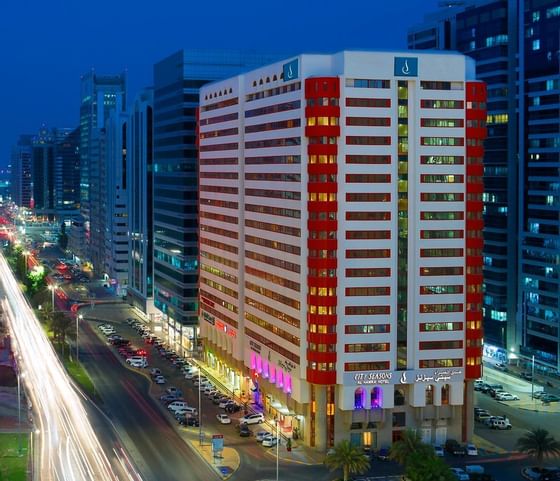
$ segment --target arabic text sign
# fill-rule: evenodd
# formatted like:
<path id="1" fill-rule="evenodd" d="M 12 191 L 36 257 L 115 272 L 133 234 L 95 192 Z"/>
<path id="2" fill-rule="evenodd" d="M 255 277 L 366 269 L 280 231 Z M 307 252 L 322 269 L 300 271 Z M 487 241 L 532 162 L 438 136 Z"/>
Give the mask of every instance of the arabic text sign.
<path id="1" fill-rule="evenodd" d="M 358 385 L 375 385 L 429 383 L 434 383 L 457 382 L 463 380 L 464 374 L 462 369 L 445 368 L 439 369 L 428 369 L 405 371 L 377 371 L 353 373 L 345 373 L 344 385 L 348 385 L 354 383 Z"/>

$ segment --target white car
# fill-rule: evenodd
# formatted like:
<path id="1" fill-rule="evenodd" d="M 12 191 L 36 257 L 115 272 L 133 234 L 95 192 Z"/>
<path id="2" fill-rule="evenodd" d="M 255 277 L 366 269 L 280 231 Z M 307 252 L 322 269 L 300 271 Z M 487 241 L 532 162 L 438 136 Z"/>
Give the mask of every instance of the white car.
<path id="1" fill-rule="evenodd" d="M 266 437 L 271 435 L 272 434 L 267 431 L 266 431 L 262 430 L 264 431 L 259 431 L 255 433 L 255 438 L 257 442 L 262 442 L 264 439 Z"/>
<path id="2" fill-rule="evenodd" d="M 144 368 L 148 366 L 147 360 L 144 358 L 140 359 L 127 359 L 126 361 L 131 367 L 140 368 Z"/>
<path id="3" fill-rule="evenodd" d="M 231 399 L 226 397 L 227 398 L 223 398 L 219 401 L 219 405 L 218 403 L 219 408 L 224 408 L 232 401 Z"/>
<path id="4" fill-rule="evenodd" d="M 506 401 L 519 400 L 519 397 L 510 393 L 506 392 L 504 392 L 496 394 L 496 399 L 500 401 Z"/>
<path id="5" fill-rule="evenodd" d="M 163 375 L 159 375 L 154 378 L 154 382 L 157 384 L 165 384 L 166 382 L 166 380 L 164 376 Z"/>
<path id="6" fill-rule="evenodd" d="M 262 443 L 263 447 L 271 447 L 276 446 L 276 445 L 278 442 L 278 438 L 275 436 L 269 435 L 271 436 L 268 436 L 264 437 Z"/>
<path id="7" fill-rule="evenodd" d="M 444 457 L 444 448 L 443 450 L 442 446 L 436 445 L 432 448 L 434 448 L 434 452 L 436 457 Z"/>
<path id="8" fill-rule="evenodd" d="M 455 477 L 460 481 L 469 481 L 470 477 L 463 469 L 454 467 L 455 468 L 450 468 Z"/>
<path id="9" fill-rule="evenodd" d="M 195 378 L 196 374 L 192 372 L 186 372 L 184 376 L 186 380 L 191 380 Z"/>
<path id="10" fill-rule="evenodd" d="M 217 414 L 216 417 L 221 424 L 231 424 L 231 419 L 228 415 L 224 414 Z"/>
<path id="11" fill-rule="evenodd" d="M 264 422 L 264 415 L 262 413 L 258 413 L 254 414 L 247 415 L 239 419 L 240 424 L 258 424 Z"/>
<path id="12" fill-rule="evenodd" d="M 470 443 L 466 445 L 466 451 L 468 456 L 478 456 L 478 452 L 477 448 L 474 444 Z"/>

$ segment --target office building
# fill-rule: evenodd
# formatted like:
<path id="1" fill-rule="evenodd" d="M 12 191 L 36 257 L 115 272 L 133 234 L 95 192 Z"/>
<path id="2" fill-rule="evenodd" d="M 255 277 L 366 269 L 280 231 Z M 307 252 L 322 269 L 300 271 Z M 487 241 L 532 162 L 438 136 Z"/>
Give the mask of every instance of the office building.
<path id="1" fill-rule="evenodd" d="M 68 220 L 79 215 L 80 199 L 80 192 L 79 188 L 80 176 L 80 170 L 79 145 L 80 133 L 79 128 L 72 129 L 68 128 L 58 128 L 53 131 L 55 146 L 55 178 L 54 182 L 55 200 L 55 208 L 57 217 L 61 220 Z"/>
<path id="2" fill-rule="evenodd" d="M 55 146 L 54 139 L 51 131 L 43 124 L 37 135 L 33 136 L 32 157 L 31 171 L 32 175 L 32 182 L 33 212 L 35 216 L 47 218 L 50 220 L 54 220 L 55 210 L 55 156 L 54 152 Z"/>
<path id="3" fill-rule="evenodd" d="M 100 161 L 99 153 L 101 146 L 95 144 L 94 140 L 102 138 L 102 133 L 95 131 L 104 129 L 109 116 L 112 111 L 124 112 L 126 104 L 126 74 L 106 76 L 98 75 L 93 71 L 82 76 L 81 81 L 80 130 L 80 204 L 82 219 L 76 225 L 75 235 L 70 234 L 70 240 L 76 243 L 71 247 L 81 255 L 90 258 L 90 224 L 91 218 L 98 219 L 100 198 L 95 197 L 103 187 L 95 184 L 99 181 Z M 98 253 L 98 246 L 94 248 Z"/>
<path id="4" fill-rule="evenodd" d="M 559 213 L 560 203 L 556 192 L 558 172 L 554 165 L 558 163 L 558 103 L 559 45 L 558 33 L 560 9 L 557 1 L 486 0 L 469 2 L 429 14 L 423 23 L 409 29 L 408 42 L 410 49 L 456 49 L 477 61 L 477 78 L 488 84 L 488 138 L 485 145 L 484 240 L 484 286 L 483 309 L 485 336 L 484 354 L 490 361 L 504 361 L 521 357 L 528 361 L 535 355 L 538 368 L 559 370 L 558 304 L 560 296 L 558 284 L 558 228 L 554 225 Z"/>
<path id="5" fill-rule="evenodd" d="M 148 315 L 153 324 L 152 329 L 156 332 L 161 332 L 161 316 L 158 316 L 153 303 L 153 89 L 146 89 L 139 94 L 135 100 L 130 113 L 128 133 L 127 160 L 128 230 L 128 285 L 127 296 L 130 303 Z"/>
<path id="6" fill-rule="evenodd" d="M 273 60 L 279 57 L 246 52 L 228 51 L 181 50 L 154 65 L 154 227 L 154 301 L 165 325 L 164 336 L 172 346 L 180 352 L 191 350 L 198 323 L 198 281 L 197 152 L 195 144 L 196 112 L 199 88 L 209 81 L 227 77 Z"/>
<path id="7" fill-rule="evenodd" d="M 32 147 L 33 135 L 20 135 L 16 144 L 12 149 L 11 160 L 11 194 L 12 200 L 18 207 L 32 208 L 32 179 L 31 175 L 32 153 Z"/>
<path id="8" fill-rule="evenodd" d="M 262 406 L 267 414 L 280 420 L 282 432 L 323 450 L 343 439 L 374 449 L 390 445 L 408 428 L 418 429 L 424 442 L 441 444 L 448 438 L 468 441 L 472 434 L 472 381 L 480 376 L 482 343 L 482 143 L 485 136 L 486 85 L 475 80 L 475 61 L 458 54 L 431 54 L 392 52 L 342 52 L 332 55 L 302 55 L 200 88 L 199 134 L 200 307 L 205 360 L 226 376 L 230 388 Z"/>

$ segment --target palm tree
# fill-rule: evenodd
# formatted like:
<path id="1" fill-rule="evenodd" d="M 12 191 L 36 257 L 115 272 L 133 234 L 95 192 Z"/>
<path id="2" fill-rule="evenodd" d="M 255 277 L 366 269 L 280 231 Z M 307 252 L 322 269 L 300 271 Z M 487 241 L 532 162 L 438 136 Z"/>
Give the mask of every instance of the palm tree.
<path id="1" fill-rule="evenodd" d="M 541 469 L 545 458 L 552 458 L 560 455 L 560 443 L 544 429 L 540 428 L 534 428 L 518 439 L 517 445 L 521 451 L 536 459 L 535 460 Z"/>
<path id="2" fill-rule="evenodd" d="M 427 456 L 434 453 L 431 447 L 422 442 L 420 435 L 416 430 L 408 429 L 403 432 L 401 439 L 393 444 L 390 449 L 389 457 L 403 466 L 407 464 L 407 461 L 410 455 L 414 453 L 419 453 Z"/>
<path id="3" fill-rule="evenodd" d="M 452 481 L 456 480 L 448 465 L 440 458 L 436 457 L 433 453 L 427 456 L 421 452 L 413 452 L 408 456 L 406 466 L 406 479 L 410 481 Z"/>
<path id="4" fill-rule="evenodd" d="M 64 356 L 64 345 L 66 340 L 66 336 L 69 334 L 72 329 L 74 324 L 72 320 L 64 313 L 59 311 L 55 311 L 52 315 L 49 325 L 50 330 L 53 332 L 53 336 L 54 340 L 58 342 L 61 347 Z"/>
<path id="5" fill-rule="evenodd" d="M 369 458 L 365 455 L 360 447 L 354 446 L 347 440 L 343 440 L 334 446 L 333 450 L 326 455 L 325 462 L 326 466 L 331 470 L 334 470 L 342 468 L 344 481 L 348 481 L 350 473 L 364 473 L 370 466 Z"/>

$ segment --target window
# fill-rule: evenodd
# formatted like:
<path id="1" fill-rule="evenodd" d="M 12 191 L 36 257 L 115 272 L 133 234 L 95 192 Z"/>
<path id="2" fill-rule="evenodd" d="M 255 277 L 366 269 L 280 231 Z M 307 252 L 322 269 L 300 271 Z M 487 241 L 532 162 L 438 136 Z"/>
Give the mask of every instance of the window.
<path id="1" fill-rule="evenodd" d="M 364 388 L 360 387 L 355 390 L 354 399 L 354 409 L 364 409 L 365 407 L 365 399 L 366 393 Z"/>
<path id="2" fill-rule="evenodd" d="M 436 100 L 422 99 L 421 102 L 421 108 L 442 109 L 464 109 L 464 102 L 460 100 Z"/>
<path id="3" fill-rule="evenodd" d="M 434 397 L 434 390 L 432 385 L 428 385 L 425 389 L 425 404 L 428 405 L 433 405 Z"/>
<path id="4" fill-rule="evenodd" d="M 463 358 L 457 359 L 443 359 L 421 360 L 419 362 L 419 368 L 435 368 L 462 367 L 463 363 Z"/>
<path id="5" fill-rule="evenodd" d="M 463 322 L 430 322 L 428 323 L 420 323 L 420 332 L 443 331 L 454 331 L 463 329 Z"/>
<path id="6" fill-rule="evenodd" d="M 383 406 L 383 391 L 381 387 L 377 386 L 371 390 L 371 408 L 374 409 L 382 408 Z"/>
<path id="7" fill-rule="evenodd" d="M 428 146 L 464 146 L 464 139 L 460 137 L 421 137 L 421 145 Z"/>
<path id="8" fill-rule="evenodd" d="M 463 349 L 463 340 L 456 340 L 454 341 L 424 341 L 419 343 L 420 350 L 430 350 L 451 349 Z"/>
<path id="9" fill-rule="evenodd" d="M 464 212 L 460 211 L 456 212 L 434 211 L 421 211 L 421 220 L 464 220 Z"/>
<path id="10" fill-rule="evenodd" d="M 403 406 L 405 403 L 405 393 L 403 389 L 395 389 L 394 392 L 394 406 Z"/>
<path id="11" fill-rule="evenodd" d="M 367 334 L 386 333 L 390 332 L 390 324 L 367 324 L 365 325 L 351 325 L 345 326 L 345 334 Z"/>
<path id="12" fill-rule="evenodd" d="M 535 51 L 540 50 L 540 39 L 534 39 L 532 43 L 532 50 Z"/>
<path id="13" fill-rule="evenodd" d="M 426 127 L 436 127 L 440 128 L 457 127 L 464 127 L 464 119 L 440 118 L 421 118 L 421 126 Z"/>
<path id="14" fill-rule="evenodd" d="M 346 144 L 349 145 L 391 145 L 391 136 L 346 136 Z"/>
<path id="15" fill-rule="evenodd" d="M 464 183 L 464 175 L 441 174 L 443 175 L 429 174 L 421 174 L 421 183 Z"/>
<path id="16" fill-rule="evenodd" d="M 432 155 L 427 156 L 421 156 L 421 164 L 432 165 L 460 165 L 464 164 L 464 156 L 452 156 Z"/>
<path id="17" fill-rule="evenodd" d="M 393 412 L 392 417 L 392 423 L 393 427 L 406 427 L 406 413 L 404 412 L 396 412 L 398 413 Z"/>
<path id="18" fill-rule="evenodd" d="M 457 82 L 459 81 L 454 82 L 438 81 L 421 81 L 420 83 L 421 89 L 428 90 L 463 90 L 463 82 Z"/>
<path id="19" fill-rule="evenodd" d="M 346 372 L 366 371 L 383 370 L 388 370 L 390 365 L 389 361 L 380 361 L 378 362 L 355 362 L 345 363 L 345 368 L 344 368 Z"/>
<path id="20" fill-rule="evenodd" d="M 420 313 L 438 313 L 459 312 L 463 312 L 463 303 L 452 303 L 450 304 L 420 304 L 420 310 L 419 308 Z"/>
<path id="21" fill-rule="evenodd" d="M 391 107 L 391 99 L 383 99 L 361 98 L 346 98 L 346 106 L 349 107 Z"/>
<path id="22" fill-rule="evenodd" d="M 464 193 L 457 193 L 427 192 L 422 192 L 421 195 L 421 201 L 438 202 L 442 202 L 446 201 L 451 202 L 460 202 L 464 200 Z M 459 176 L 453 176 L 456 178 Z"/>
<path id="23" fill-rule="evenodd" d="M 465 251 L 461 248 L 442 248 L 440 249 L 420 249 L 420 257 L 463 257 Z M 443 274 L 421 274 L 422 275 L 445 275 Z M 437 268 L 426 268 L 429 269 L 439 269 Z M 435 270 L 431 272 L 436 272 Z"/>
<path id="24" fill-rule="evenodd" d="M 390 277 L 391 273 L 391 268 L 348 268 L 345 273 L 346 277 L 350 278 L 359 277 Z"/>
<path id="25" fill-rule="evenodd" d="M 374 118 L 366 117 L 347 117 L 346 121 L 346 125 L 351 126 L 390 126 L 392 120 L 388 117 L 372 117 Z"/>
<path id="26" fill-rule="evenodd" d="M 463 230 L 421 230 L 420 235 L 421 239 L 446 239 L 459 238 L 463 238 L 464 236 Z"/>
<path id="27" fill-rule="evenodd" d="M 420 295 L 444 294 L 458 294 L 463 292 L 463 285 L 433 285 L 431 286 L 420 286 Z"/>
<path id="28" fill-rule="evenodd" d="M 346 155 L 346 163 L 349 164 L 391 164 L 391 159 L 389 155 Z"/>
<path id="29" fill-rule="evenodd" d="M 390 343 L 356 343 L 352 344 L 345 344 L 345 352 L 349 353 L 378 352 L 386 352 L 390 350 Z"/>
<path id="30" fill-rule="evenodd" d="M 447 384 L 441 387 L 441 404 L 443 405 L 447 405 L 449 404 L 450 390 L 450 386 L 451 385 Z"/>
<path id="31" fill-rule="evenodd" d="M 345 82 L 346 87 L 363 88 L 381 88 L 386 89 L 390 88 L 390 80 L 370 79 L 355 79 L 347 78 Z"/>

